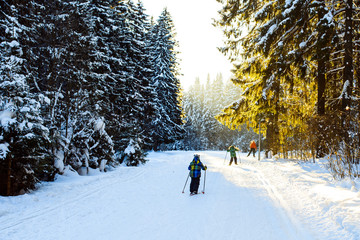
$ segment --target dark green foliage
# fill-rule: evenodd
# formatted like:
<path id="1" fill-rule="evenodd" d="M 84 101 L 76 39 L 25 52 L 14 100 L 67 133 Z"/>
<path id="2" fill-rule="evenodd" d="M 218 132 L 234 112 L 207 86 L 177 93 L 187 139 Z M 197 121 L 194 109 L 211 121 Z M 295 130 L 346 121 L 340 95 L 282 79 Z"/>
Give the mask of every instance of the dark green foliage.
<path id="1" fill-rule="evenodd" d="M 27 22 L 20 17 L 20 13 L 25 15 L 29 14 L 27 1 L 18 1 L 18 8 L 4 1 L 1 1 L 0 24 L 0 53 L 0 124 L 0 144 L 1 148 L 0 161 L 0 195 L 15 195 L 35 188 L 36 183 L 42 180 L 53 180 L 55 174 L 55 170 L 53 166 L 53 157 L 48 148 L 50 144 L 49 131 L 43 124 L 43 120 L 40 114 L 41 110 L 40 106 L 46 104 L 42 95 L 30 93 L 28 82 L 30 78 L 29 72 L 24 70 L 27 60 L 24 53 L 25 47 L 21 44 L 23 36 L 26 40 L 26 26 Z"/>
<path id="2" fill-rule="evenodd" d="M 153 36 L 152 54 L 153 70 L 152 85 L 154 88 L 155 94 L 154 103 L 155 107 L 154 116 L 151 127 L 153 128 L 152 137 L 154 144 L 153 145 L 154 150 L 165 149 L 164 144 L 170 144 L 182 138 L 184 133 L 181 104 L 180 91 L 180 83 L 177 77 L 179 74 L 177 67 L 176 48 L 177 43 L 174 38 L 175 32 L 173 23 L 169 12 L 165 8 L 158 20 L 156 25 L 154 25 L 152 30 Z"/>
<path id="3" fill-rule="evenodd" d="M 146 151 L 166 142 L 171 142 L 180 138 L 183 130 L 176 65 L 176 55 L 168 49 L 173 49 L 173 43 L 152 29 L 161 29 L 150 24 L 141 2 L 135 4 L 131 1 L 67 0 L 63 1 L 57 0 L 42 1 L 38 0 L 21 1 L 0 0 L 0 114 L 1 118 L 0 131 L 0 164 L 1 194 L 8 195 L 33 189 L 39 180 L 53 180 L 55 171 L 62 173 L 67 165 L 77 170 L 84 166 L 105 170 L 105 163 L 113 165 L 127 155 L 126 165 L 134 166 L 145 162 Z M 162 58 L 162 71 L 155 74 L 157 62 L 154 57 L 158 55 L 154 41 L 159 41 L 167 48 L 170 55 Z M 157 97 L 165 92 L 170 101 L 163 116 L 165 124 L 156 125 L 160 119 L 158 113 L 165 103 Z M 160 89 L 154 83 L 154 78 L 164 72 L 168 74 L 160 81 L 171 84 Z M 173 39 L 172 32 L 166 28 L 167 37 Z M 134 152 L 124 153 L 133 144 Z M 171 129 L 167 132 L 159 132 L 161 128 Z M 156 140 L 156 136 L 164 137 Z"/>

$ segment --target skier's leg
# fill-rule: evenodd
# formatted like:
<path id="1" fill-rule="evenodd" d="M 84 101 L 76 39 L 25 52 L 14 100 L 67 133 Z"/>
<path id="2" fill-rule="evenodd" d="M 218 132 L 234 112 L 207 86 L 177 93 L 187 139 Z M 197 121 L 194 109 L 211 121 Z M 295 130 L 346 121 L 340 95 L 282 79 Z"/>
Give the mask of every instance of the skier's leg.
<path id="1" fill-rule="evenodd" d="M 195 182 L 194 178 L 191 178 L 190 189 L 190 193 L 191 193 L 195 191 Z"/>
<path id="2" fill-rule="evenodd" d="M 197 195 L 198 191 L 198 190 L 200 182 L 200 177 L 196 178 L 194 178 L 195 184 L 194 182 L 195 187 L 194 185 L 195 189 L 194 191 Z"/>
<path id="3" fill-rule="evenodd" d="M 236 166 L 237 164 L 237 157 L 235 155 L 234 160 Z"/>
<path id="4" fill-rule="evenodd" d="M 233 161 L 233 157 L 231 157 L 230 160 L 229 167 L 231 165 Z"/>

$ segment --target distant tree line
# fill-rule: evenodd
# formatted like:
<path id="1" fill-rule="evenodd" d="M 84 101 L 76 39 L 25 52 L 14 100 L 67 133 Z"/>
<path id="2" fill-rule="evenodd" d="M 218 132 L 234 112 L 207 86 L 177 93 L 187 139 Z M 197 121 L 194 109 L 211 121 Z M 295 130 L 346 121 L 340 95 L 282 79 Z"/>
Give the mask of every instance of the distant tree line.
<path id="1" fill-rule="evenodd" d="M 198 150 L 225 150 L 231 145 L 235 145 L 245 152 L 249 150 L 249 144 L 251 140 L 258 140 L 258 135 L 250 128 L 245 125 L 234 130 L 230 129 L 216 120 L 215 116 L 219 114 L 223 108 L 227 106 L 240 97 L 241 89 L 228 80 L 225 85 L 222 75 L 220 73 L 212 80 L 209 74 L 205 84 L 202 84 L 201 79 L 197 78 L 192 86 L 188 90 L 184 92 L 183 101 L 183 107 L 185 115 L 185 134 L 183 139 L 177 141 L 169 146 L 167 146 L 171 149 Z"/>
<path id="2" fill-rule="evenodd" d="M 145 162 L 145 151 L 158 149 L 183 137 L 184 132 L 181 105 L 179 75 L 174 27 L 170 14 L 166 9 L 162 12 L 157 21 L 150 20 L 141 2 L 135 4 L 130 0 L 123 1 L 99 0 L 0 0 L 0 195 L 13 195 L 35 188 L 35 184 L 42 180 L 53 180 L 56 173 L 63 173 L 67 167 L 74 170 L 97 168 L 104 172 L 105 166 L 123 163 L 131 167 Z"/>
<path id="3" fill-rule="evenodd" d="M 241 98 L 225 109 L 217 118 L 227 126 L 236 127 L 248 122 L 257 132 L 260 121 L 262 131 L 267 141 L 267 148 L 275 154 L 282 154 L 286 157 L 308 159 L 329 155 L 329 164 L 336 177 L 359 177 L 360 143 L 359 126 L 360 114 L 360 10 L 359 1 L 349 0 L 327 0 L 323 1 L 309 0 L 287 1 L 218 1 L 224 5 L 215 24 L 222 29 L 227 40 L 221 50 L 234 64 L 234 77 L 233 82 L 241 88 Z"/>

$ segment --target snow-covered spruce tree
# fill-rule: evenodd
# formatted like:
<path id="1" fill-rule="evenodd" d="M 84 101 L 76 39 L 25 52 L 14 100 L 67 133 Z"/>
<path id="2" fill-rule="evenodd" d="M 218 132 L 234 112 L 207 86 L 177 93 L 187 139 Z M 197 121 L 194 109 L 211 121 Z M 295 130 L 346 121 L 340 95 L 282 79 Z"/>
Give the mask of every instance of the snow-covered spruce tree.
<path id="1" fill-rule="evenodd" d="M 157 150 L 164 144 L 168 144 L 173 142 L 178 139 L 181 139 L 184 133 L 182 115 L 180 92 L 180 85 L 178 77 L 178 65 L 176 55 L 177 53 L 175 49 L 176 45 L 174 27 L 171 17 L 168 11 L 164 9 L 157 22 L 156 26 L 154 26 L 153 31 L 155 38 L 152 54 L 153 66 L 153 74 L 152 85 L 155 89 L 156 93 L 155 112 L 155 119 L 152 123 L 152 127 L 154 128 L 154 134 L 153 138 L 154 142 L 154 149 Z"/>
<path id="2" fill-rule="evenodd" d="M 52 150 L 56 157 L 56 165 L 61 173 L 64 169 L 64 165 L 70 165 L 75 169 L 80 168 L 85 156 L 91 156 L 91 145 L 78 142 L 83 133 L 93 133 L 94 129 L 93 122 L 107 114 L 106 110 L 111 109 L 109 94 L 114 85 L 114 76 L 109 65 L 110 56 L 106 41 L 109 34 L 104 34 L 110 25 L 110 16 L 115 14 L 108 4 L 105 7 L 94 2 L 90 4 L 80 1 L 60 1 L 54 0 L 45 2 L 46 5 L 34 12 L 40 16 L 31 18 L 40 21 L 32 23 L 34 27 L 30 29 L 32 38 L 25 43 L 29 46 L 26 52 L 27 58 L 32 60 L 30 67 L 33 78 L 31 82 L 32 91 L 44 93 L 49 100 L 51 106 L 43 110 L 44 119 L 51 130 Z M 103 134 L 96 134 L 100 139 L 94 139 L 94 133 L 92 139 L 99 145 L 99 141 L 108 145 L 99 147 L 111 151 L 112 145 L 111 141 L 101 141 Z M 103 18 L 108 19 L 106 24 L 102 23 Z M 100 164 L 91 164 L 95 166 Z"/>
<path id="3" fill-rule="evenodd" d="M 15 195 L 35 188 L 35 184 L 40 180 L 52 180 L 54 176 L 53 159 L 48 150 L 49 144 L 48 129 L 43 126 L 40 114 L 40 99 L 41 95 L 31 94 L 27 82 L 27 74 L 21 71 L 28 62 L 24 59 L 20 36 L 26 36 L 26 27 L 19 22 L 20 16 L 17 7 L 21 6 L 21 3 L 17 6 L 12 5 L 10 1 L 0 1 L 0 49 L 1 53 L 0 62 L 0 142 L 1 149 L 0 164 L 0 195 Z"/>
<path id="4" fill-rule="evenodd" d="M 122 1 L 117 4 L 115 8 L 123 19 L 122 23 L 118 31 L 121 31 L 121 35 L 117 40 L 123 50 L 120 54 L 122 61 L 121 66 L 122 78 L 117 87 L 121 86 L 121 90 L 119 96 L 115 95 L 115 99 L 118 104 L 117 109 L 119 116 L 119 124 L 117 127 L 118 134 L 114 136 L 114 140 L 116 155 L 120 162 L 124 161 L 126 155 L 124 152 L 129 145 L 131 139 L 138 139 L 137 143 L 139 148 L 144 155 L 144 149 L 149 147 L 152 142 L 149 132 L 148 123 L 152 117 L 153 106 L 152 101 L 154 98 L 153 90 L 150 85 L 151 77 L 150 61 L 148 47 L 147 31 L 149 26 L 147 19 L 141 4 L 136 5 L 131 1 Z M 140 158 L 138 163 L 143 162 Z M 135 165 L 132 161 L 131 165 Z"/>
<path id="5" fill-rule="evenodd" d="M 202 149 L 201 146 L 202 145 L 200 139 L 197 134 L 190 118 L 186 115 L 185 119 L 183 120 L 185 121 L 184 128 L 185 132 L 184 136 L 182 140 L 180 140 L 180 144 L 181 148 L 178 149 L 181 150 L 198 150 Z M 186 106 L 186 98 L 184 95 L 184 106 Z M 187 111 L 184 108 L 185 112 Z"/>
<path id="6" fill-rule="evenodd" d="M 206 119 L 204 118 L 206 110 L 206 106 L 204 104 L 204 88 L 201 84 L 199 78 L 196 78 L 195 83 L 190 87 L 189 91 L 185 92 L 184 95 L 183 105 L 185 114 L 185 122 L 186 132 L 183 142 L 184 140 L 185 147 L 194 150 L 206 150 L 208 142 L 204 135 L 207 130 L 204 125 Z"/>
<path id="7" fill-rule="evenodd" d="M 227 99 L 231 99 L 235 100 L 237 98 L 232 98 L 232 96 L 226 94 L 225 87 L 223 84 L 222 74 L 218 74 L 212 82 L 209 75 L 207 82 L 204 95 L 205 106 L 207 106 L 208 110 L 208 116 L 209 126 L 205 132 L 206 139 L 209 139 L 210 149 L 226 149 L 226 146 L 232 145 L 231 141 L 233 135 L 237 135 L 236 131 L 232 131 L 228 129 L 218 121 L 216 120 L 215 116 L 219 114 L 226 104 L 224 104 Z M 232 88 L 236 88 L 234 84 Z"/>
<path id="8" fill-rule="evenodd" d="M 124 161 L 125 162 L 127 166 L 138 166 L 140 163 L 143 164 L 146 162 L 145 156 L 146 158 L 146 154 L 144 151 L 140 146 L 142 143 L 141 144 L 141 139 L 137 138 L 139 139 L 130 139 L 130 141 L 128 147 L 125 149 L 124 154 L 125 154 Z"/>
<path id="9" fill-rule="evenodd" d="M 68 146 L 71 142 L 71 119 L 75 119 L 73 113 L 78 112 L 73 109 L 72 105 L 75 100 L 75 95 L 78 90 L 84 76 L 83 72 L 76 69 L 81 69 L 85 72 L 84 65 L 80 66 L 78 65 L 84 61 L 76 61 L 81 59 L 78 55 L 84 55 L 83 52 L 87 49 L 84 45 L 84 41 L 76 31 L 81 32 L 86 28 L 79 29 L 82 23 L 78 9 L 75 4 L 70 4 L 66 1 L 51 0 L 43 2 L 29 1 L 27 6 L 16 6 L 23 12 L 29 12 L 29 15 L 22 15 L 21 19 L 27 27 L 27 34 L 22 39 L 22 44 L 24 53 L 24 57 L 27 61 L 26 69 L 29 73 L 28 81 L 31 93 L 42 94 L 46 97 L 48 104 L 42 106 L 41 112 L 45 125 L 50 129 L 51 149 L 56 158 L 55 164 L 61 173 L 64 169 L 64 164 L 67 164 Z"/>
<path id="10" fill-rule="evenodd" d="M 130 29 L 127 26 L 126 14 L 128 10 L 128 6 L 125 1 L 107 2 L 97 1 L 91 9 L 94 13 L 89 12 L 87 19 L 91 27 L 91 33 L 90 37 L 94 40 L 92 42 L 91 59 L 95 60 L 90 66 L 94 71 L 92 79 L 100 78 L 100 82 L 92 81 L 91 91 L 98 97 L 90 99 L 91 105 L 95 106 L 96 111 L 105 119 L 106 130 L 113 140 L 114 149 L 118 154 L 125 149 L 129 140 L 127 129 L 131 129 L 131 127 L 124 127 L 128 125 L 127 117 L 128 119 L 128 100 L 132 98 L 128 93 L 126 84 L 128 76 L 132 74 L 131 61 L 127 53 L 127 46 L 129 42 Z"/>
<path id="11" fill-rule="evenodd" d="M 124 2 L 104 1 L 93 0 L 87 7 L 83 9 L 85 22 L 88 27 L 89 51 L 88 73 L 87 81 L 84 85 L 90 97 L 86 100 L 91 107 L 87 109 L 94 118 L 86 121 L 91 127 L 93 121 L 99 121 L 95 119 L 104 119 L 105 132 L 102 134 L 92 134 L 92 139 L 96 136 L 103 138 L 97 140 L 98 144 L 106 144 L 97 147 L 109 150 L 104 156 L 110 162 L 109 155 L 114 147 L 117 152 L 124 150 L 129 139 L 127 135 L 129 132 L 123 129 L 123 125 L 127 125 L 128 113 L 123 104 L 132 97 L 128 95 L 126 83 L 127 79 L 132 73 L 131 62 L 128 53 L 127 45 L 129 45 L 130 33 L 130 29 L 126 27 L 127 21 L 126 14 L 129 9 L 128 5 Z M 114 141 L 106 141 L 108 134 L 113 137 Z M 87 150 L 90 157 L 92 148 Z M 92 127 L 88 131 L 93 132 Z"/>
<path id="12" fill-rule="evenodd" d="M 133 73 L 134 75 L 134 82 L 140 86 L 137 88 L 138 96 L 136 102 L 138 109 L 135 116 L 138 120 L 138 127 L 140 131 L 136 138 L 140 138 L 139 146 L 143 149 L 151 149 L 153 144 L 152 133 L 153 129 L 149 123 L 153 120 L 154 116 L 156 95 L 154 88 L 151 84 L 153 74 L 152 50 L 152 42 L 150 29 L 151 27 L 148 16 L 145 12 L 145 10 L 141 1 L 134 5 L 130 0 L 129 3 L 130 10 L 128 16 L 128 22 L 132 35 L 131 47 L 129 53 L 135 65 Z"/>
<path id="13" fill-rule="evenodd" d="M 93 116 L 90 111 L 82 111 L 82 116 L 74 125 L 74 133 L 72 137 L 72 141 L 71 150 L 68 157 L 72 160 L 72 167 L 76 163 L 75 170 L 76 168 L 81 175 L 89 173 L 89 167 L 95 169 L 99 169 L 104 172 L 106 164 L 111 164 L 113 160 L 114 153 L 112 140 L 106 131 L 104 118 Z"/>
<path id="14" fill-rule="evenodd" d="M 86 18 L 89 8 L 88 4 L 81 4 L 83 1 L 76 1 L 75 4 L 70 3 L 65 3 L 61 11 L 67 11 L 66 17 L 62 19 L 56 19 L 64 26 L 62 38 L 65 48 L 63 53 L 61 66 L 63 70 L 58 77 L 59 82 L 56 82 L 61 98 L 52 101 L 58 100 L 58 112 L 60 116 L 57 126 L 61 136 L 65 140 L 59 150 L 64 150 L 64 161 L 65 165 L 69 165 L 77 171 L 81 165 L 79 158 L 75 156 L 87 153 L 89 149 L 79 148 L 79 144 L 75 137 L 83 131 L 90 132 L 94 129 L 90 123 L 94 119 L 89 119 L 87 112 L 96 119 L 99 115 L 96 112 L 96 108 L 91 100 L 93 96 L 97 101 L 97 95 L 93 94 L 98 90 L 94 84 L 94 71 L 91 67 L 95 60 L 90 58 L 93 47 L 90 29 Z"/>
<path id="15" fill-rule="evenodd" d="M 89 145 L 90 153 L 91 153 L 89 157 L 91 160 L 92 166 L 90 163 L 90 167 L 95 168 L 99 168 L 100 171 L 106 171 L 106 165 L 113 165 L 114 159 L 114 155 L 113 142 L 111 138 L 107 132 L 105 123 L 104 118 L 100 118 L 96 119 L 93 119 L 93 124 L 94 132 L 92 137 L 91 135 L 91 140 L 88 142 L 92 145 Z"/>

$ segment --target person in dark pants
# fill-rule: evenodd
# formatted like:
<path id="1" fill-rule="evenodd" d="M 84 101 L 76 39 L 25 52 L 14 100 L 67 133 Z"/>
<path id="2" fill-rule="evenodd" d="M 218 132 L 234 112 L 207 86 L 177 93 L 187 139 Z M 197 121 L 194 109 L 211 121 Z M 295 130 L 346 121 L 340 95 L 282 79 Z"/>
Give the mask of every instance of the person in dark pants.
<path id="1" fill-rule="evenodd" d="M 190 189 L 190 194 L 197 194 L 200 182 L 201 173 L 201 169 L 205 171 L 206 171 L 207 167 L 208 166 L 204 166 L 202 162 L 200 160 L 200 155 L 196 154 L 195 154 L 193 159 L 188 168 L 189 171 L 190 169 L 190 173 L 189 174 L 191 178 Z"/>
<path id="2" fill-rule="evenodd" d="M 251 141 L 250 146 L 250 151 L 247 156 L 247 157 L 252 153 L 253 153 L 253 157 L 255 157 L 256 149 L 257 149 L 255 141 L 253 141 L 255 140 Z"/>
<path id="3" fill-rule="evenodd" d="M 231 165 L 234 160 L 235 164 L 236 166 L 237 164 L 237 162 L 236 151 L 239 151 L 239 149 L 234 146 L 230 146 L 227 151 L 228 152 L 230 152 L 230 158 L 231 156 L 229 166 Z"/>

